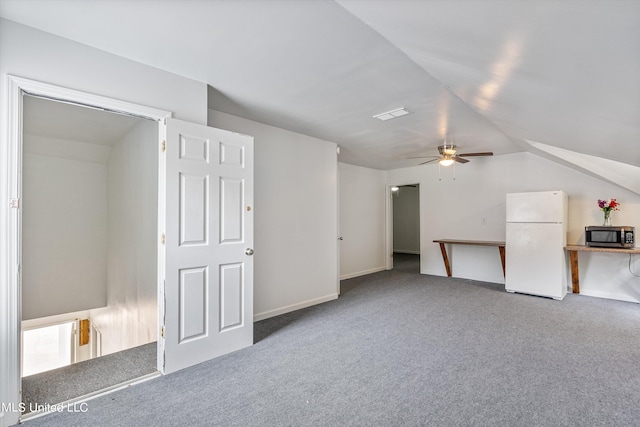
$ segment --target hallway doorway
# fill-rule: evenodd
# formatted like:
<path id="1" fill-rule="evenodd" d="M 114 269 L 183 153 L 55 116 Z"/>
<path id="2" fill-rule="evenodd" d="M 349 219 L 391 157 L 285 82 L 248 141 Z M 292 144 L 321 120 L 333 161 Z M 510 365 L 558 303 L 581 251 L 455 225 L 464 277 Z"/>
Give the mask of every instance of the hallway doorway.
<path id="1" fill-rule="evenodd" d="M 130 371 L 139 376 L 155 372 L 158 316 L 157 293 L 158 127 L 155 121 L 37 97 L 25 94 L 23 101 L 22 204 L 22 292 L 21 323 L 22 335 L 21 358 L 22 398 L 26 413 L 113 386 L 127 377 L 108 370 L 97 376 L 103 361 L 86 363 L 93 359 L 146 345 L 148 349 L 122 365 L 132 364 Z M 74 378 L 74 372 L 81 372 L 79 380 Z"/>
<path id="2" fill-rule="evenodd" d="M 420 268 L 420 256 L 421 252 L 420 231 L 420 188 L 419 184 L 405 184 L 391 187 L 391 212 L 392 220 L 390 225 L 391 231 L 390 241 L 393 258 L 393 268 L 396 269 L 398 261 L 403 261 L 402 266 L 407 267 L 411 264 L 409 260 L 417 260 L 417 271 L 419 274 Z"/>

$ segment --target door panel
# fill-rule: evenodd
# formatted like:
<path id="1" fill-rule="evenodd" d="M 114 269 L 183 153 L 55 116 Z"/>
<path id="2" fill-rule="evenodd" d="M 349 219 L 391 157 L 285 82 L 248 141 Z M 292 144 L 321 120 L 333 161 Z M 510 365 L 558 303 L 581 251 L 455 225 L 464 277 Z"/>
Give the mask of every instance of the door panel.
<path id="1" fill-rule="evenodd" d="M 243 184 L 243 180 L 234 178 L 225 178 L 221 177 L 220 182 L 220 229 L 221 243 L 228 243 L 232 242 L 239 243 L 243 241 L 242 219 L 243 201 L 244 195 Z"/>
<path id="2" fill-rule="evenodd" d="M 208 176 L 187 175 L 179 173 L 180 185 L 180 214 L 179 218 L 180 226 L 180 245 L 199 244 L 207 244 L 207 227 L 209 199 Z"/>
<path id="3" fill-rule="evenodd" d="M 208 309 L 207 282 L 207 267 L 200 267 L 180 270 L 180 280 L 179 284 L 180 292 L 179 313 L 180 329 L 179 343 L 195 339 L 207 337 L 207 328 L 208 324 L 207 317 Z"/>
<path id="4" fill-rule="evenodd" d="M 240 168 L 244 168 L 245 147 L 240 145 L 236 145 L 231 143 L 226 143 L 221 141 L 219 145 L 220 155 L 220 164 L 228 166 L 235 166 Z"/>
<path id="5" fill-rule="evenodd" d="M 220 299 L 220 306 L 221 320 L 220 325 L 221 331 L 242 325 L 243 317 L 242 291 L 243 289 L 243 265 L 238 263 L 236 264 L 220 265 L 220 288 L 221 292 Z"/>
<path id="6" fill-rule="evenodd" d="M 180 146 L 180 151 L 179 158 L 183 160 L 191 160 L 197 162 L 209 163 L 209 140 L 205 138 L 200 138 L 181 134 L 179 142 Z"/>
<path id="7" fill-rule="evenodd" d="M 247 136 L 172 119 L 167 124 L 166 157 L 165 307 L 165 351 L 164 372 L 169 373 L 213 358 L 253 344 L 253 257 L 244 252 L 253 246 L 253 139 Z"/>

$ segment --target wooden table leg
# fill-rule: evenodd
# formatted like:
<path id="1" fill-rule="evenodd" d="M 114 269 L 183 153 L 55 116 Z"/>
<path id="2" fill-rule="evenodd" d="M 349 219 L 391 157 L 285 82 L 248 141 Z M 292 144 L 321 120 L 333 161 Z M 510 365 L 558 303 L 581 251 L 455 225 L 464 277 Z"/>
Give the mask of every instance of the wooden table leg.
<path id="1" fill-rule="evenodd" d="M 449 277 L 453 276 L 452 275 L 451 269 L 449 261 L 446 250 L 445 244 L 443 243 L 439 243 L 445 266 L 448 278 Z"/>
<path id="2" fill-rule="evenodd" d="M 579 276 L 578 255 L 578 251 L 569 251 L 570 261 L 571 274 L 572 284 L 572 289 L 573 293 L 580 294 Z"/>
<path id="3" fill-rule="evenodd" d="M 503 276 L 506 277 L 505 260 L 505 246 L 499 246 L 500 257 L 503 271 Z"/>

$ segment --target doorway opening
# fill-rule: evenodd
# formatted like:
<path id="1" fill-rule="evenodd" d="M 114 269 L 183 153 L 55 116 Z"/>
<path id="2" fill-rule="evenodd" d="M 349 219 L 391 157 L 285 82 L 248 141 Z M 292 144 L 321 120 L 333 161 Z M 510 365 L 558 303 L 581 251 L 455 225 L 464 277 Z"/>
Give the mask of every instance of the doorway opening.
<path id="1" fill-rule="evenodd" d="M 419 184 L 404 184 L 390 187 L 391 195 L 391 224 L 388 225 L 391 231 L 390 239 L 392 258 L 392 269 L 400 271 L 414 273 L 420 273 L 420 189 Z"/>
<path id="2" fill-rule="evenodd" d="M 158 290 L 158 126 L 156 121 L 23 94 L 22 188 L 21 319 L 22 338 L 21 355 L 21 382 L 23 415 L 90 394 L 157 372 Z"/>
<path id="3" fill-rule="evenodd" d="M 6 128 L 7 142 L 5 164 L 7 173 L 0 179 L 4 183 L 9 203 L 6 212 L 6 220 L 0 228 L 5 232 L 6 258 L 3 264 L 6 268 L 7 286 L 0 286 L 0 300 L 5 303 L 4 323 L 1 338 L 6 362 L 0 366 L 0 376 L 3 380 L 0 389 L 5 397 L 2 415 L 8 424 L 15 424 L 28 417 L 22 415 L 21 406 L 23 388 L 22 367 L 22 336 L 23 263 L 23 173 L 24 138 L 23 131 L 23 104 L 26 96 L 34 96 L 98 110 L 148 119 L 155 123 L 156 141 L 156 157 L 166 134 L 166 122 L 172 116 L 170 112 L 19 77 L 8 75 Z M 165 205 L 166 171 L 164 157 L 160 156 L 157 163 L 158 173 L 156 178 L 157 198 L 156 213 L 152 216 L 157 219 L 158 228 L 156 236 L 160 236 L 165 230 Z M 156 293 L 158 301 L 164 301 L 165 257 L 164 246 L 156 245 L 157 276 Z M 164 340 L 159 339 L 153 347 L 157 355 L 155 373 L 120 385 L 120 387 L 159 375 L 164 372 Z M 164 304 L 157 304 L 157 318 L 164 319 Z M 160 336 L 159 332 L 162 326 L 159 320 L 156 326 L 156 336 Z M 56 322 L 62 320 L 48 316 L 46 320 Z M 84 396 L 72 401 L 78 402 L 89 398 Z M 104 389 L 92 395 L 104 393 Z M 97 337 L 102 333 L 93 332 Z M 28 414 L 29 418 L 38 414 Z M 51 410 L 44 409 L 40 412 L 47 412 Z M 103 357 L 112 358 L 112 354 Z M 118 368 L 117 359 L 114 364 Z"/>

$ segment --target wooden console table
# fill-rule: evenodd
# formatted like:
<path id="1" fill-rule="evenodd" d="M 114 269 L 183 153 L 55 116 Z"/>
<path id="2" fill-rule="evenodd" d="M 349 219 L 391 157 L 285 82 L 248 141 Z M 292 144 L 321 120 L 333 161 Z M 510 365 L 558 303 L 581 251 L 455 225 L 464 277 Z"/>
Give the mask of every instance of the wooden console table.
<path id="1" fill-rule="evenodd" d="M 452 272 L 451 267 L 447 253 L 445 244 L 449 244 L 473 245 L 480 246 L 497 246 L 499 250 L 501 262 L 502 263 L 503 275 L 505 275 L 505 241 L 489 241 L 467 240 L 443 239 L 439 240 L 434 240 L 435 243 L 439 243 L 448 278 L 452 276 Z"/>
<path id="2" fill-rule="evenodd" d="M 569 252 L 572 286 L 573 293 L 580 293 L 579 278 L 578 252 L 600 252 L 613 253 L 636 254 L 640 254 L 640 248 L 627 249 L 617 248 L 594 247 L 578 245 L 565 245 L 565 250 Z"/>

